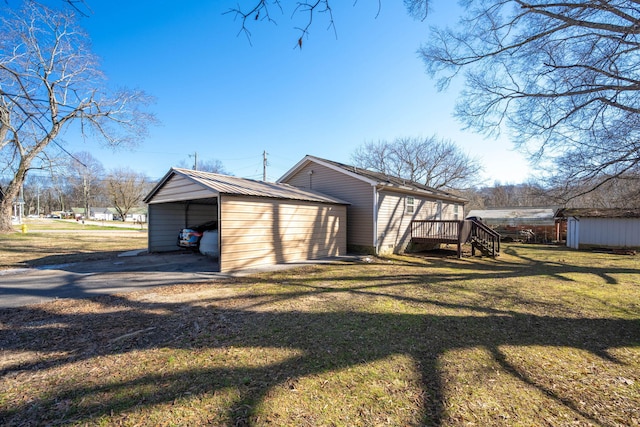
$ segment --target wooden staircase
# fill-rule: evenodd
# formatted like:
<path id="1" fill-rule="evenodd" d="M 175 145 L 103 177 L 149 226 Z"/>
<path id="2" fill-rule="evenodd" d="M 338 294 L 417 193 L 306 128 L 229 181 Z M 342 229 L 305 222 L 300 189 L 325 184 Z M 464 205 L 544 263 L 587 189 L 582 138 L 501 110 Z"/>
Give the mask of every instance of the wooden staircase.
<path id="1" fill-rule="evenodd" d="M 474 219 L 460 221 L 456 220 L 413 220 L 411 223 L 411 240 L 416 243 L 426 243 L 435 244 L 440 243 L 457 244 L 458 252 L 458 257 L 462 257 L 462 245 L 465 243 L 470 243 L 472 247 L 472 255 L 475 256 L 477 250 L 486 256 L 497 257 L 500 251 L 500 234 L 496 232 L 481 222 Z"/>
<path id="2" fill-rule="evenodd" d="M 472 255 L 475 256 L 475 251 L 478 250 L 485 256 L 490 256 L 494 258 L 498 256 L 500 251 L 500 234 L 498 233 L 481 222 L 476 220 L 466 220 L 471 222 L 471 229 L 470 234 L 467 239 L 467 242 L 470 242 L 472 247 Z"/>

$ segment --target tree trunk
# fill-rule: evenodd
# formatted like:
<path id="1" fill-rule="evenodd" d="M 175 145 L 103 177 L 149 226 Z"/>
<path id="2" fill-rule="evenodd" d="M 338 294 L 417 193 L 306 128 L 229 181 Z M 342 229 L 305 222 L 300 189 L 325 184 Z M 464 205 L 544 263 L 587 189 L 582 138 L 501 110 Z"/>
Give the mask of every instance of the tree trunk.
<path id="1" fill-rule="evenodd" d="M 4 199 L 0 200 L 0 233 L 11 233 L 15 231 L 13 227 L 12 221 L 13 207 L 13 202 L 18 194 L 18 190 L 19 186 L 11 185 L 4 190 L 6 191 Z"/>

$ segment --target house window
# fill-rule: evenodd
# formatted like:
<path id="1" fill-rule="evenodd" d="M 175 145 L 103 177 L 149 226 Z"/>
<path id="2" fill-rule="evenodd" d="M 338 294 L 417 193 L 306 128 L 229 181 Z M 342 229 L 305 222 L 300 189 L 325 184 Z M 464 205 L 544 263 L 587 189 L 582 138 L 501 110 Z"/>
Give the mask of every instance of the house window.
<path id="1" fill-rule="evenodd" d="M 405 213 L 408 214 L 413 214 L 415 210 L 415 201 L 414 197 L 408 196 L 406 198 L 406 208 Z"/>
<path id="2" fill-rule="evenodd" d="M 455 204 L 454 207 L 454 219 L 457 220 L 458 220 L 459 216 L 459 205 Z"/>

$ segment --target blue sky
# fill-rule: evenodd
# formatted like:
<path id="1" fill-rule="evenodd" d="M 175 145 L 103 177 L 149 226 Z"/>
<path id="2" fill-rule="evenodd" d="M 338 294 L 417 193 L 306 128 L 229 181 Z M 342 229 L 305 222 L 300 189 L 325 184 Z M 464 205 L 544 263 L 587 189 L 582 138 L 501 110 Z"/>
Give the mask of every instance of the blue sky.
<path id="1" fill-rule="evenodd" d="M 437 92 L 417 54 L 418 47 L 428 38 L 428 25 L 455 21 L 455 8 L 451 1 L 436 1 L 427 22 L 416 21 L 407 16 L 401 0 L 384 0 L 378 18 L 378 1 L 333 2 L 337 38 L 332 30 L 327 30 L 327 17 L 318 16 L 301 50 L 293 48 L 299 35 L 288 11 L 272 10 L 276 25 L 264 21 L 252 22 L 251 44 L 239 31 L 241 23 L 226 13 L 237 1 L 108 1 L 86 0 L 94 13 L 82 20 L 112 86 L 143 89 L 157 100 L 152 107 L 160 122 L 135 149 L 115 152 L 80 143 L 71 133 L 64 136 L 68 151 L 90 151 L 107 169 L 128 166 L 157 180 L 179 162 L 192 163 L 195 152 L 200 160 L 218 159 L 233 175 L 258 179 L 262 178 L 262 152 L 268 152 L 268 180 L 276 180 L 307 153 L 350 164 L 353 150 L 365 142 L 435 134 L 453 140 L 469 155 L 479 158 L 486 170 L 479 183 L 518 183 L 527 179 L 529 171 L 525 158 L 514 151 L 507 139 L 494 140 L 461 130 L 461 126 L 452 116 L 457 91 Z"/>

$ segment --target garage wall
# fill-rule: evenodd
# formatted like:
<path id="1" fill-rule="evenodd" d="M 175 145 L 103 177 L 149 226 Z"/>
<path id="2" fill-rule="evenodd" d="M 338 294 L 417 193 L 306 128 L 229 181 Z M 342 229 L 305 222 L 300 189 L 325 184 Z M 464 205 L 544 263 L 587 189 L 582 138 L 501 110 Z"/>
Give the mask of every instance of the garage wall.
<path id="1" fill-rule="evenodd" d="M 346 205 L 323 204 L 301 201 L 239 196 L 220 195 L 221 212 L 220 229 L 221 236 L 220 261 L 221 271 L 225 271 L 313 259 L 346 254 Z"/>
<path id="2" fill-rule="evenodd" d="M 206 198 L 211 197 L 211 190 L 200 184 L 192 181 L 181 175 L 172 175 L 153 196 L 153 203 L 157 203 L 182 201 Z"/>
<path id="3" fill-rule="evenodd" d="M 184 203 L 164 203 L 162 204 L 152 204 L 148 205 L 148 214 L 149 216 L 148 227 L 150 231 L 148 234 L 148 248 L 149 252 L 164 252 L 177 250 L 177 240 L 179 229 L 183 227 L 184 219 Z"/>

